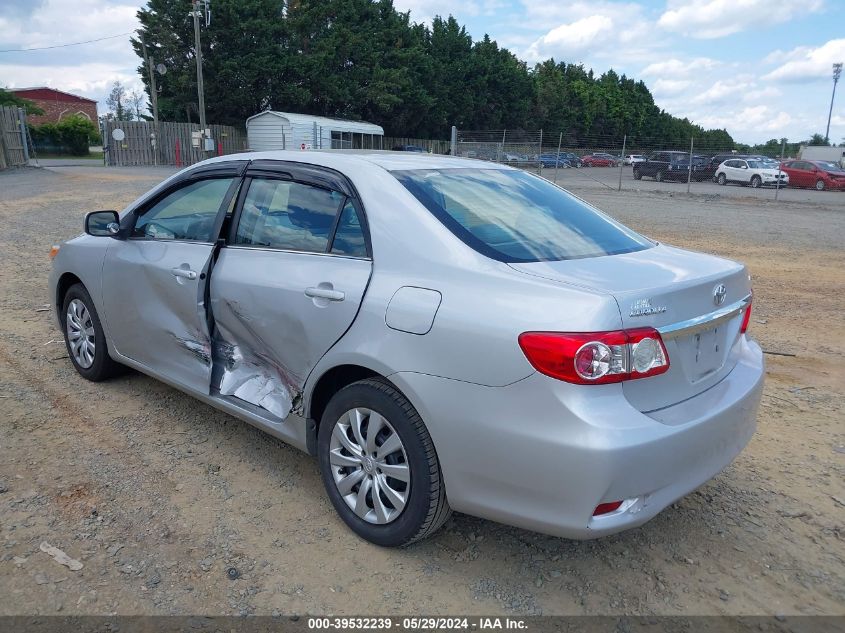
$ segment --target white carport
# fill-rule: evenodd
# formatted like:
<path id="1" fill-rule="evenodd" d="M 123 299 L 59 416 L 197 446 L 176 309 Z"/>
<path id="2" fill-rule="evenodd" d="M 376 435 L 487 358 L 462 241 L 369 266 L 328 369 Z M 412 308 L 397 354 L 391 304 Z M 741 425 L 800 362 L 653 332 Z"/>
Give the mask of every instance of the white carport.
<path id="1" fill-rule="evenodd" d="M 268 110 L 249 117 L 246 122 L 249 149 L 256 151 L 282 149 L 383 149 L 383 128 L 369 122 L 335 119 L 317 116 Z"/>

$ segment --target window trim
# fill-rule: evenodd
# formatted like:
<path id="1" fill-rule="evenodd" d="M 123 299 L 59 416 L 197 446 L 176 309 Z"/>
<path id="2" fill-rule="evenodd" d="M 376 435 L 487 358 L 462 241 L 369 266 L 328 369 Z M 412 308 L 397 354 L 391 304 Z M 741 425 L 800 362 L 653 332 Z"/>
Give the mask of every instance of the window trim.
<path id="1" fill-rule="evenodd" d="M 226 211 L 230 205 L 233 197 L 244 179 L 237 173 L 222 170 L 218 172 L 210 170 L 206 172 L 193 173 L 174 183 L 134 209 L 127 217 L 132 222 L 127 222 L 127 240 L 145 242 L 183 243 L 213 245 L 219 238 L 222 225 L 225 219 Z M 159 239 L 151 237 L 140 237 L 131 235 L 137 225 L 138 219 L 164 199 L 183 188 L 199 182 L 222 179 L 231 179 L 231 182 L 218 208 L 211 232 L 210 240 L 172 239 Z"/>
<path id="2" fill-rule="evenodd" d="M 350 259 L 367 260 L 372 260 L 372 253 L 368 227 L 362 208 L 357 198 L 343 191 L 324 186 L 308 179 L 300 179 L 290 170 L 271 171 L 263 169 L 254 173 L 247 173 L 243 180 L 226 238 L 226 248 L 270 251 L 311 255 L 320 255 Z M 326 250 L 319 252 L 311 250 L 289 249 L 271 246 L 243 244 L 237 242 L 237 229 L 241 220 L 244 202 L 252 183 L 255 179 L 264 180 L 273 180 L 293 183 L 339 193 L 343 197 L 336 210 L 326 246 Z M 367 256 L 362 257 L 331 253 L 338 225 L 344 208 L 349 200 L 353 203 L 363 234 Z"/>

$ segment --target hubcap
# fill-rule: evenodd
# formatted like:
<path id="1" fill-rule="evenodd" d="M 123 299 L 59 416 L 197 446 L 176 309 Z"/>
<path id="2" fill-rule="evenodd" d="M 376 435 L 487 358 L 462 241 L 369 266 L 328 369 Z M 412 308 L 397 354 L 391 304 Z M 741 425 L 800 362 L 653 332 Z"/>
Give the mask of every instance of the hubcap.
<path id="1" fill-rule="evenodd" d="M 333 479 L 338 490 L 346 503 L 358 517 L 372 524 L 386 524 L 392 522 L 400 515 L 406 504 L 410 490 L 410 471 L 406 453 L 401 440 L 392 425 L 378 413 L 366 408 L 356 408 L 345 412 L 335 424 L 330 441 L 330 460 Z"/>
<path id="2" fill-rule="evenodd" d="M 90 313 L 84 303 L 78 299 L 73 299 L 68 306 L 66 317 L 66 329 L 70 350 L 76 362 L 82 367 L 86 369 L 90 368 L 93 364 L 95 356 L 95 335 L 94 328 Z"/>

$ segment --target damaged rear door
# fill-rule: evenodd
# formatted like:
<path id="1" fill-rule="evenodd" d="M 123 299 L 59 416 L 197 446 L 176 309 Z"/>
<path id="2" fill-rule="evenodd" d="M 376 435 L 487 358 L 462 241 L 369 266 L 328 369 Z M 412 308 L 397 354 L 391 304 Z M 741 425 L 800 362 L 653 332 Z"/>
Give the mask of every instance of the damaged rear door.
<path id="1" fill-rule="evenodd" d="M 233 161 L 195 170 L 139 208 L 126 219 L 127 240 L 114 241 L 107 252 L 103 273 L 103 304 L 116 350 L 122 355 L 147 367 L 163 378 L 197 392 L 208 394 L 211 375 L 211 348 L 205 300 L 209 267 L 216 241 L 233 201 L 247 161 Z"/>
<path id="2" fill-rule="evenodd" d="M 346 178 L 334 171 L 313 166 L 275 161 L 256 161 L 252 163 L 242 187 L 226 247 L 221 250 L 210 281 L 210 298 L 214 323 L 214 368 L 211 391 L 251 404 L 278 421 L 284 420 L 292 410 L 296 412 L 305 380 L 317 362 L 346 331 L 356 316 L 369 280 L 372 266 L 363 210 Z"/>

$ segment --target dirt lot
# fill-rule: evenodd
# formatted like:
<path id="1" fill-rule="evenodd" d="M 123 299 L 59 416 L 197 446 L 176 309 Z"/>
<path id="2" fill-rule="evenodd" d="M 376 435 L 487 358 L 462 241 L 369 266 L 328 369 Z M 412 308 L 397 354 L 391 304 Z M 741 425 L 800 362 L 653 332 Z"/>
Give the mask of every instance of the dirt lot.
<path id="1" fill-rule="evenodd" d="M 845 250 L 845 196 L 820 204 L 763 202 L 652 192 L 617 194 L 604 188 L 583 188 L 579 193 L 633 227 L 662 241 L 745 260 L 756 278 L 751 330 L 766 350 L 796 356 L 768 356 L 768 378 L 757 433 L 747 450 L 725 472 L 639 529 L 594 542 L 565 541 L 456 514 L 436 537 L 405 550 L 382 550 L 357 539 L 339 520 L 325 497 L 315 461 L 256 430 L 135 372 L 105 384 L 90 384 L 74 373 L 45 303 L 49 245 L 79 231 L 84 210 L 121 207 L 166 175 L 169 171 L 58 167 L 0 173 L 0 253 L 0 411 L 0 614 L 240 614 L 302 613 L 371 614 L 845 614 L 845 395 Z M 45 540 L 85 564 L 78 572 L 59 565 L 38 547 Z"/>

